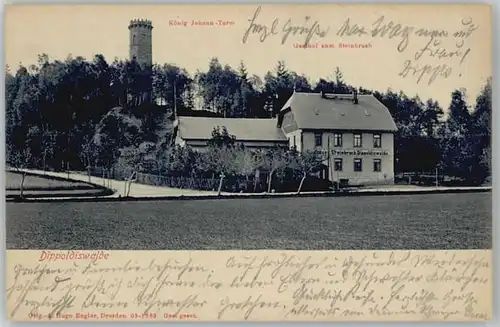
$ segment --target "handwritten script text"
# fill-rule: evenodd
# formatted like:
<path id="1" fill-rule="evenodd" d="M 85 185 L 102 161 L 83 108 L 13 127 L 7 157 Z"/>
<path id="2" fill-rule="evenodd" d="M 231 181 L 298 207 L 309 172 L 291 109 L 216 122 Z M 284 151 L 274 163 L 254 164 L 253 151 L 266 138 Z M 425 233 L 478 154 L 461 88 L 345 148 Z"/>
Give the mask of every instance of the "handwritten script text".
<path id="1" fill-rule="evenodd" d="M 208 252 L 185 252 L 151 251 L 136 257 L 110 252 L 108 260 L 40 262 L 36 260 L 40 254 L 33 250 L 31 256 L 9 251 L 7 289 L 8 315 L 15 320 L 85 319 L 90 320 L 114 319 L 129 320 L 140 317 L 151 320 L 178 317 L 200 320 L 255 320 L 264 317 L 268 320 L 408 320 L 415 319 L 438 320 L 486 320 L 490 314 L 487 292 L 491 292 L 490 257 L 484 251 L 444 252 L 409 251 L 381 252 L 286 252 L 280 253 L 258 252 L 247 254 Z"/>
<path id="2" fill-rule="evenodd" d="M 402 59 L 402 65 L 398 75 L 402 78 L 413 78 L 417 84 L 423 82 L 430 85 L 439 79 L 446 79 L 452 76 L 462 77 L 463 66 L 473 49 L 467 45 L 470 38 L 480 27 L 471 17 L 458 18 L 456 26 L 449 28 L 427 26 L 419 26 L 398 21 L 382 15 L 373 21 L 368 23 L 349 17 L 339 23 L 328 20 L 321 21 L 305 14 L 303 18 L 275 18 L 267 22 L 261 17 L 262 7 L 258 6 L 249 19 L 243 34 L 242 43 L 246 44 L 250 38 L 254 37 L 263 43 L 272 38 L 278 38 L 281 45 L 286 45 L 289 39 L 294 39 L 294 48 L 307 49 L 317 48 L 314 43 L 320 39 L 324 39 L 330 42 L 350 42 L 353 38 L 362 44 L 385 40 L 392 42 Z M 372 46 L 377 47 L 376 43 Z"/>

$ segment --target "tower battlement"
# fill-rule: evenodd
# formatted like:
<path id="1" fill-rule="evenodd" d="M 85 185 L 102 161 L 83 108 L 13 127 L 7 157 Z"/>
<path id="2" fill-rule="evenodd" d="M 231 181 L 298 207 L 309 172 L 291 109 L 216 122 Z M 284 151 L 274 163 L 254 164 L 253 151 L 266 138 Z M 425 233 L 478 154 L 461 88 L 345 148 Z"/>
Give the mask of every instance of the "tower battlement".
<path id="1" fill-rule="evenodd" d="M 140 27 L 149 29 L 153 29 L 152 21 L 145 19 L 132 19 L 129 24 L 128 28 L 130 29 L 135 28 L 140 28 Z"/>
<path id="2" fill-rule="evenodd" d="M 130 38 L 129 52 L 130 54 L 130 60 L 135 60 L 144 67 L 152 66 L 152 32 L 153 26 L 151 21 L 147 19 L 132 19 L 128 27 Z"/>

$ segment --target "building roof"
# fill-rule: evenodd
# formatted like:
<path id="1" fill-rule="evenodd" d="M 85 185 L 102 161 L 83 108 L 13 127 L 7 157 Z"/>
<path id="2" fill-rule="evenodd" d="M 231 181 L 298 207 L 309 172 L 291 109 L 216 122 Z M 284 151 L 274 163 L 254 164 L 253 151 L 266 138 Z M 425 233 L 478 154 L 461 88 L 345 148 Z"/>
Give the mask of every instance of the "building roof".
<path id="1" fill-rule="evenodd" d="M 288 141 L 282 130 L 278 128 L 275 119 L 232 118 L 195 117 L 187 116 L 180 116 L 178 119 L 178 136 L 185 140 L 192 139 L 207 140 L 211 138 L 213 129 L 218 126 L 221 128 L 225 126 L 229 134 L 235 136 L 238 141 Z"/>
<path id="2" fill-rule="evenodd" d="M 299 129 L 325 129 L 358 130 L 397 131 L 396 125 L 387 107 L 372 95 L 358 95 L 358 104 L 353 104 L 353 95 L 345 94 L 330 94 L 312 93 L 303 93 L 295 92 L 289 99 L 280 111 L 291 109 Z"/>

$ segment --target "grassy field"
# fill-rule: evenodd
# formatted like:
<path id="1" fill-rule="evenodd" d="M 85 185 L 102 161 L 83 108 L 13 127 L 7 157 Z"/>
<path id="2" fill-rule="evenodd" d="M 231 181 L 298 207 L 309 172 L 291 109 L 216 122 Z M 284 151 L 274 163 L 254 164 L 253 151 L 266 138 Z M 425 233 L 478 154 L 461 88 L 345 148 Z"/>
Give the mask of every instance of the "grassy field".
<path id="1" fill-rule="evenodd" d="M 51 197 L 93 196 L 109 195 L 111 191 L 101 187 L 97 187 L 87 183 L 75 181 L 69 181 L 48 176 L 40 176 L 28 174 L 25 176 L 23 197 L 28 198 Z M 13 172 L 6 172 L 5 181 L 6 198 L 16 198 L 20 196 L 20 184 L 23 176 L 19 173 Z"/>
<path id="2" fill-rule="evenodd" d="M 167 249 L 337 249 L 450 249 L 492 248 L 492 236 L 491 193 L 379 196 L 326 198 L 235 199 L 224 200 L 76 203 L 6 203 L 7 248 L 28 249 L 111 249 L 144 250 Z"/>
<path id="3" fill-rule="evenodd" d="M 45 190 L 28 190 L 23 192 L 23 196 L 28 199 L 49 197 L 47 198 L 73 197 L 80 197 L 99 196 L 108 195 L 113 192 L 95 188 L 93 189 L 69 189 L 55 190 L 51 189 Z M 20 190 L 6 190 L 6 198 L 18 198 L 20 194 Z"/>
<path id="4" fill-rule="evenodd" d="M 86 183 L 80 182 L 75 182 L 37 176 L 28 174 L 25 179 L 24 186 L 24 190 L 60 190 L 91 189 L 95 187 Z M 20 173 L 10 172 L 6 172 L 5 179 L 5 184 L 6 190 L 19 190 L 22 178 L 22 176 Z"/>

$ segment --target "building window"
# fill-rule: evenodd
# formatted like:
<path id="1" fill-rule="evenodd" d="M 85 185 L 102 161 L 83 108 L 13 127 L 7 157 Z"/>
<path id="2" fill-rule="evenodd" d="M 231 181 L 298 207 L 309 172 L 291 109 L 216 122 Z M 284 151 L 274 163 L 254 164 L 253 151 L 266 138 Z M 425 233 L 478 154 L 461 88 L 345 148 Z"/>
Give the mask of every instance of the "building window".
<path id="1" fill-rule="evenodd" d="M 315 146 L 317 147 L 321 147 L 322 145 L 322 133 L 316 133 L 314 134 L 315 138 Z"/>
<path id="2" fill-rule="evenodd" d="M 337 147 L 342 147 L 342 134 L 336 134 L 338 133 L 334 134 L 334 146 Z"/>
<path id="3" fill-rule="evenodd" d="M 374 134 L 373 137 L 373 143 L 374 141 L 373 146 L 375 148 L 381 148 L 381 135 L 379 134 Z"/>
<path id="4" fill-rule="evenodd" d="M 341 158 L 335 158 L 334 161 L 334 171 L 342 171 L 343 169 L 342 164 L 343 162 Z"/>
<path id="5" fill-rule="evenodd" d="M 354 171 L 357 172 L 361 172 L 362 170 L 362 159 L 358 158 L 354 159 Z"/>
<path id="6" fill-rule="evenodd" d="M 374 172 L 381 172 L 381 159 L 374 159 L 373 162 L 373 168 Z"/>
<path id="7" fill-rule="evenodd" d="M 293 139 L 293 147 L 295 150 L 296 146 L 296 137 L 294 134 Z"/>
<path id="8" fill-rule="evenodd" d="M 362 147 L 362 135 L 360 134 L 354 134 L 353 145 L 355 147 Z"/>

